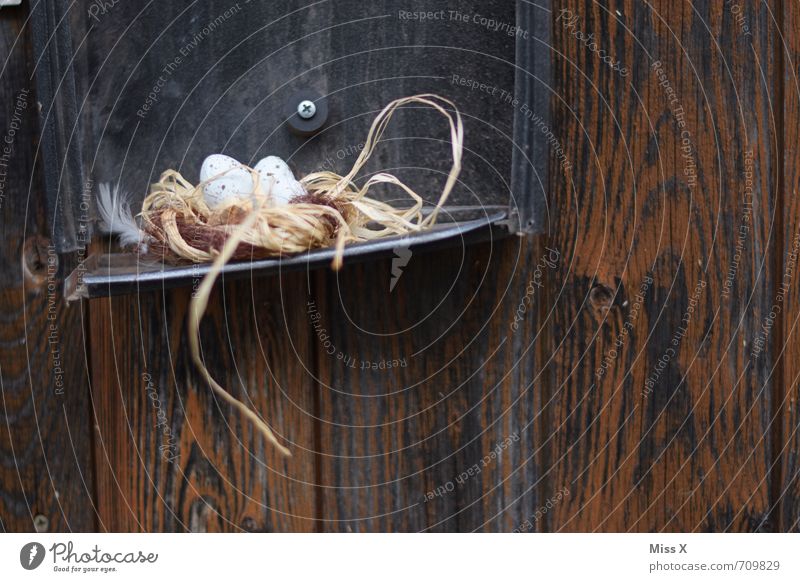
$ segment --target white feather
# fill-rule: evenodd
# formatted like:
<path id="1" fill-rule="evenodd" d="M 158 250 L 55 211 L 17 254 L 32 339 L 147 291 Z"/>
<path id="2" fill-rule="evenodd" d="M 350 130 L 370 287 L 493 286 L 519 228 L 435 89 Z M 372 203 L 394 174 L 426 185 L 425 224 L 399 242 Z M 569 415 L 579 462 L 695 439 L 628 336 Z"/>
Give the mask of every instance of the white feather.
<path id="1" fill-rule="evenodd" d="M 107 183 L 100 183 L 97 201 L 97 206 L 100 218 L 99 226 L 103 232 L 118 236 L 120 245 L 124 247 L 138 245 L 143 245 L 146 235 L 139 227 L 131 211 L 129 198 L 127 194 L 121 193 L 118 186 Z"/>

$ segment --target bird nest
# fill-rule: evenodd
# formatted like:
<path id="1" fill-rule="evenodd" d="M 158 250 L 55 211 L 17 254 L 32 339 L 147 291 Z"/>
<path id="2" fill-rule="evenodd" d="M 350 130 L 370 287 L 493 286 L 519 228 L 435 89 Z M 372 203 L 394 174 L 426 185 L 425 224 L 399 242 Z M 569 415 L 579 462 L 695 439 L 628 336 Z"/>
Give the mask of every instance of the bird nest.
<path id="1" fill-rule="evenodd" d="M 278 206 L 271 205 L 270 192 L 263 190 L 255 169 L 244 168 L 251 173 L 253 188 L 250 196 L 211 209 L 203 197 L 203 187 L 218 176 L 194 186 L 175 170 L 165 171 L 143 202 L 140 228 L 132 216 L 119 215 L 120 201 L 112 201 L 107 186 L 98 199 L 103 216 L 118 216 L 125 227 L 121 242 L 135 245 L 140 254 L 156 257 L 170 263 L 213 263 L 191 300 L 188 323 L 190 348 L 193 361 L 216 395 L 236 408 L 284 455 L 290 456 L 290 450 L 280 443 L 264 420 L 218 384 L 204 365 L 199 346 L 199 326 L 207 307 L 212 288 L 224 265 L 231 260 L 278 257 L 325 247 L 336 247 L 332 268 L 339 269 L 346 243 L 419 232 L 432 226 L 455 184 L 460 171 L 463 146 L 463 129 L 460 115 L 452 102 L 436 95 L 424 94 L 395 100 L 383 109 L 373 122 L 361 153 L 348 174 L 343 176 L 330 172 L 311 173 L 300 180 L 304 192 L 286 204 Z M 413 103 L 429 106 L 447 118 L 450 128 L 453 163 L 435 209 L 424 218 L 422 197 L 394 176 L 387 173 L 375 174 L 359 186 L 353 181 L 372 154 L 396 108 Z M 369 190 L 378 183 L 400 187 L 412 199 L 411 207 L 400 209 L 367 196 Z"/>
<path id="2" fill-rule="evenodd" d="M 378 116 L 372 124 L 363 149 L 350 172 L 344 177 L 329 171 L 312 173 L 299 180 L 305 193 L 292 199 L 290 205 L 272 206 L 269 202 L 269 192 L 264 192 L 254 169 L 245 168 L 252 173 L 254 189 L 250 197 L 215 208 L 208 207 L 203 195 L 204 182 L 194 186 L 175 170 L 165 171 L 145 199 L 140 216 L 145 234 L 143 248 L 149 254 L 171 263 L 207 263 L 222 255 L 228 241 L 237 240 L 226 253 L 226 260 L 271 258 L 295 254 L 319 248 L 336 246 L 333 268 L 341 267 L 344 247 L 347 243 L 418 232 L 432 225 L 436 220 L 438 211 L 447 199 L 460 172 L 463 132 L 460 116 L 450 101 L 434 95 L 419 95 L 392 101 Z M 392 115 L 399 106 L 415 102 L 428 105 L 446 117 L 450 126 L 454 162 L 436 207 L 427 217 L 422 217 L 423 198 L 392 174 L 380 173 L 372 176 L 360 187 L 353 180 L 373 153 Z M 381 183 L 397 186 L 407 193 L 412 203 L 408 208 L 399 209 L 366 195 L 372 187 Z"/>

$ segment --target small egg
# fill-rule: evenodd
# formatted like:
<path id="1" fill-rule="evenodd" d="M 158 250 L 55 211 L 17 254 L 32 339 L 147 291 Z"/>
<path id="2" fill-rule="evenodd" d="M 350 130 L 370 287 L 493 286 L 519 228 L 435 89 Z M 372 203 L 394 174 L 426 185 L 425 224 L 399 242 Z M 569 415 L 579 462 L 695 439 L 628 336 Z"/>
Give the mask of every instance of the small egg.
<path id="1" fill-rule="evenodd" d="M 200 180 L 204 182 L 203 191 L 205 202 L 212 209 L 241 199 L 245 199 L 251 196 L 253 188 L 252 175 L 242 164 L 233 158 L 220 154 L 215 154 L 207 157 L 203 162 L 200 173 Z"/>
<path id="2" fill-rule="evenodd" d="M 305 191 L 302 186 L 295 178 L 291 170 L 284 160 L 276 156 L 268 156 L 259 161 L 254 168 L 260 175 L 261 179 L 261 187 L 263 192 L 270 192 L 274 204 L 279 205 L 288 204 L 294 197 L 303 195 Z"/>

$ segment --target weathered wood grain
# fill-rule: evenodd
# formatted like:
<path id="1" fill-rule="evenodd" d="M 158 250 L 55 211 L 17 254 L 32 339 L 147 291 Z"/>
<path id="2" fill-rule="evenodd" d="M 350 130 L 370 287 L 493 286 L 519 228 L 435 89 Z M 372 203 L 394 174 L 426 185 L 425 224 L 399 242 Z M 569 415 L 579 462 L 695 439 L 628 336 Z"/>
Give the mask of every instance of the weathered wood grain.
<path id="1" fill-rule="evenodd" d="M 534 447 L 540 425 L 540 386 L 530 359 L 536 311 L 521 314 L 516 333 L 511 326 L 529 280 L 535 244 L 523 238 L 458 250 L 411 256 L 392 291 L 392 262 L 346 267 L 337 277 L 321 278 L 309 307 L 317 323 L 320 381 L 321 474 L 323 518 L 325 531 L 510 531 L 534 514 L 540 493 L 537 484 L 540 461 Z M 382 364 L 400 362 L 400 366 L 382 370 Z"/>
<path id="2" fill-rule="evenodd" d="M 317 515 L 313 450 L 314 384 L 306 367 L 312 363 L 300 304 L 292 298 L 304 293 L 306 282 L 300 275 L 285 278 L 225 284 L 215 291 L 201 329 L 201 348 L 208 368 L 219 382 L 262 414 L 282 441 L 290 447 L 294 456 L 286 460 L 264 442 L 230 407 L 215 400 L 191 363 L 186 336 L 186 315 L 190 294 L 188 290 L 94 301 L 90 313 L 93 337 L 106 339 L 94 343 L 92 355 L 93 402 L 98 428 L 95 453 L 98 477 L 98 502 L 104 531 L 311 531 Z"/>
<path id="3" fill-rule="evenodd" d="M 81 306 L 66 308 L 61 295 L 62 276 L 57 255 L 49 247 L 48 231 L 53 218 L 47 214 L 40 172 L 34 165 L 38 130 L 35 91 L 30 78 L 32 66 L 29 32 L 24 28 L 25 8 L 0 11 L 0 134 L 0 218 L 3 244 L 0 250 L 0 484 L 0 531 L 93 531 L 96 525 L 93 497 L 92 451 L 87 386 L 86 337 Z"/>
<path id="4" fill-rule="evenodd" d="M 575 168 L 568 178 L 553 172 L 554 245 L 564 248 L 564 262 L 553 290 L 554 334 L 548 339 L 552 355 L 554 424 L 548 473 L 552 488 L 569 487 L 571 495 L 547 515 L 547 529 L 562 531 L 769 531 L 770 489 L 771 337 L 759 358 L 750 355 L 762 319 L 768 314 L 774 299 L 775 270 L 770 258 L 774 249 L 775 179 L 773 35 L 768 4 L 743 8 L 755 34 L 746 37 L 722 3 L 620 2 L 607 8 L 595 2 L 569 1 L 555 24 L 556 70 L 555 130 Z M 752 206 L 743 250 L 727 293 L 723 293 L 744 213 L 745 152 L 752 152 L 754 177 Z M 627 77 L 614 70 L 576 36 L 576 30 L 595 35 L 596 44 L 629 70 Z M 653 280 L 639 300 L 636 294 L 649 276 Z"/>
<path id="5" fill-rule="evenodd" d="M 787 296 L 776 333 L 780 337 L 775 346 L 781 358 L 780 374 L 775 377 L 774 401 L 773 450 L 775 480 L 772 490 L 777 501 L 776 514 L 777 531 L 800 532 L 800 405 L 798 401 L 800 394 L 800 312 L 797 299 L 800 288 L 800 268 L 798 264 L 797 247 L 800 242 L 800 151 L 797 146 L 800 141 L 800 37 L 797 33 L 800 22 L 800 5 L 791 1 L 782 4 L 783 14 L 775 14 L 782 26 L 782 32 L 776 52 L 776 64 L 781 67 L 782 103 L 778 103 L 776 122 L 783 155 L 781 161 L 782 178 L 779 190 L 780 221 L 776 230 L 778 238 L 776 265 L 780 266 L 782 274 L 778 285 L 786 285 Z"/>
<path id="6" fill-rule="evenodd" d="M 143 192 L 149 179 L 170 165 L 194 175 L 193 161 L 213 151 L 227 151 L 247 161 L 272 152 L 289 157 L 301 173 L 322 167 L 344 172 L 354 161 L 374 114 L 392 97 L 430 91 L 456 98 L 464 115 L 469 143 L 460 185 L 450 202 L 474 205 L 507 201 L 513 107 L 498 96 L 467 86 L 466 81 L 512 92 L 514 37 L 473 24 L 469 19 L 479 11 L 509 24 L 514 18 L 514 4 L 501 4 L 488 11 L 481 3 L 465 2 L 456 7 L 468 20 L 408 21 L 391 1 L 364 5 L 322 3 L 306 8 L 295 2 L 242 5 L 185 55 L 181 51 L 205 23 L 235 5 L 225 1 L 204 3 L 202 8 L 189 1 L 152 8 L 121 4 L 101 15 L 100 22 L 82 17 L 88 36 L 85 51 L 93 87 L 82 86 L 89 98 L 86 115 L 91 166 L 98 179 L 119 178 L 130 191 Z M 441 432 L 426 463 L 438 463 L 427 484 L 431 489 L 457 477 L 508 435 L 511 403 L 530 402 L 534 392 L 520 389 L 520 343 L 509 341 L 508 322 L 527 285 L 507 257 L 500 268 L 494 264 L 466 314 L 444 310 L 423 329 L 403 334 L 404 347 L 414 346 L 418 334 L 439 345 L 415 361 L 455 358 L 459 371 L 441 372 L 415 390 L 421 406 L 422 429 L 392 423 L 384 430 L 402 429 L 415 439 L 425 437 L 427 425 Z M 422 110 L 399 111 L 387 136 L 368 171 L 378 168 L 396 173 L 435 199 L 451 160 L 441 142 L 447 135 L 439 120 Z M 532 506 L 533 495 L 523 495 L 523 480 L 512 478 L 513 470 L 532 471 L 526 455 L 526 463 L 500 462 L 451 498 L 473 504 L 443 517 L 429 504 L 423 521 L 372 522 L 366 529 L 471 528 L 494 519 L 508 502 L 519 509 Z M 333 464 L 332 450 L 347 451 L 350 436 L 326 431 L 325 423 L 362 422 L 342 403 L 328 401 L 323 388 L 320 397 L 320 447 L 316 448 L 320 485 L 348 497 L 356 480 L 349 477 L 331 478 L 327 471 L 361 474 L 362 469 Z M 308 86 L 330 95 L 332 114 L 329 130 L 307 142 L 285 133 L 280 115 L 288 91 Z M 322 355 L 307 317 L 298 333 L 319 355 L 310 363 L 285 358 L 276 366 L 291 379 L 318 377 L 328 386 L 332 363 Z M 421 289 L 399 290 L 388 299 L 401 305 L 417 300 L 420 315 L 452 282 L 437 277 Z M 138 327 L 140 316 L 132 316 L 133 303 L 113 301 L 101 321 L 92 316 L 98 334 L 108 338 L 116 318 L 124 330 Z M 143 361 L 125 363 L 122 400 L 103 403 L 119 412 L 130 397 L 136 369 L 163 369 L 167 360 Z M 141 330 L 142 339 L 123 342 L 128 353 L 142 341 L 149 359 L 166 351 L 156 322 Z M 367 466 L 381 480 L 394 481 L 399 493 L 387 513 L 405 498 L 419 503 L 428 489 L 396 481 L 392 475 Z M 118 349 L 105 344 L 94 397 L 111 398 L 104 393 L 114 372 L 108 360 Z M 446 427 L 466 413 L 462 452 L 449 455 Z M 158 102 L 142 116 L 136 113 L 160 73 L 168 79 Z M 387 376 L 371 372 L 363 379 L 351 375 L 331 381 L 360 385 L 364 390 L 380 389 Z M 322 296 L 318 302 L 333 333 L 351 333 L 340 313 L 331 313 L 329 300 Z M 123 495 L 107 496 L 117 504 L 146 484 L 136 461 L 133 476 L 127 476 Z M 139 63 L 127 60 L 121 67 L 108 57 L 109 47 L 123 55 L 144 43 L 149 47 Z M 485 349 L 500 350 L 491 364 L 479 365 L 457 347 L 470 338 L 475 358 Z M 435 389 L 443 377 L 463 384 L 443 406 Z M 370 316 L 390 314 L 370 293 L 358 308 Z M 346 526 L 362 513 L 340 516 L 321 509 L 325 522 Z M 398 463 L 416 467 L 421 458 L 414 449 L 397 453 Z M 367 418 L 382 411 L 376 399 L 369 399 L 357 413 Z M 459 331 L 436 342 L 445 315 Z M 425 368 L 413 363 L 402 381 L 414 383 Z M 314 277 L 325 288 L 345 278 L 324 273 Z M 304 311 L 303 294 L 288 294 L 290 309 Z M 231 335 L 243 343 L 259 341 L 252 329 Z M 466 269 L 458 278 L 461 299 L 472 276 Z M 127 466 L 125 454 L 115 449 L 113 466 Z M 355 277 L 356 288 L 372 289 L 372 279 Z M 403 12 L 428 8 L 415 0 L 401 7 Z M 101 501 L 113 480 L 108 475 L 100 481 Z M 500 484 L 500 476 L 509 478 L 497 493 L 479 483 Z M 154 515 L 158 501 L 147 499 L 146 519 Z M 291 475 L 311 477 L 308 467 L 298 465 Z M 177 54 L 183 59 L 165 73 L 162 69 Z M 492 408 L 479 397 L 491 388 Z M 124 419 L 118 418 L 102 431 L 107 434 Z M 508 530 L 521 519 L 503 518 Z M 492 418 L 496 426 L 483 427 L 482 418 Z M 518 413 L 524 426 L 531 409 Z M 136 428 L 137 439 L 144 438 L 146 427 Z M 125 508 L 115 506 L 105 513 L 125 512 Z M 388 353 L 380 341 L 370 347 Z M 405 403 L 414 411 L 413 393 Z M 268 282 L 263 293 L 277 290 Z M 397 192 L 385 191 L 377 194 L 392 197 Z M 149 304 L 145 311 L 164 309 Z M 145 412 L 134 409 L 134 420 Z M 461 328 L 460 317 L 471 322 Z M 141 525 L 128 520 L 123 527 Z M 160 522 L 141 526 L 159 528 Z"/>
<path id="7" fill-rule="evenodd" d="M 56 393 L 49 333 L 46 231 L 50 220 L 36 188 L 34 93 L 28 97 L 0 205 L 5 244 L 0 255 L 1 346 L 0 530 L 28 531 L 39 514 L 56 531 L 800 531 L 800 375 L 798 269 L 790 255 L 800 228 L 798 141 L 800 137 L 800 8 L 791 2 L 741 3 L 741 20 L 730 3 L 619 2 L 608 6 L 586 0 L 568 0 L 552 14 L 554 38 L 553 132 L 572 170 L 551 151 L 548 234 L 425 254 L 326 271 L 218 285 L 201 333 L 209 370 L 237 396 L 246 393 L 295 454 L 289 461 L 277 457 L 230 408 L 216 402 L 191 365 L 184 332 L 191 289 L 94 301 L 65 308 L 57 296 L 54 314 L 63 359 L 65 394 Z M 85 12 L 72 14 L 88 39 L 77 59 L 85 80 L 101 75 L 86 104 L 88 159 L 96 176 L 107 180 L 127 149 L 119 108 L 138 106 L 144 95 L 130 92 L 114 107 L 115 78 L 133 73 L 142 92 L 149 86 L 146 68 L 162 63 L 163 52 L 148 53 L 141 71 L 128 62 L 112 75 L 102 49 L 142 8 L 121 4 L 96 28 Z M 472 75 L 492 59 L 459 66 L 430 58 L 424 78 L 404 81 L 401 88 L 444 88 L 464 106 L 476 155 L 510 133 L 514 107 L 449 85 L 448 74 Z M 185 131 L 218 95 L 200 92 L 181 110 L 181 96 L 201 65 L 188 63 L 170 79 L 182 89 L 164 99 L 160 115 L 181 117 L 158 152 L 146 149 L 147 135 L 131 145 L 146 162 L 127 165 L 122 180 L 136 186 L 158 162 L 195 158 Z M 6 131 L 32 66 L 27 40 L 15 46 L 25 9 L 2 9 L 0 20 L 0 72 L 0 130 Z M 377 76 L 390 59 L 380 52 L 361 69 L 337 64 L 310 83 L 324 92 L 374 81 L 368 96 L 349 88 L 346 117 L 378 107 L 388 82 Z M 371 29 L 364 46 L 439 39 L 446 27 L 417 28 L 396 21 Z M 340 29 L 288 52 L 313 71 L 316 52 L 346 53 L 353 36 Z M 261 144 L 243 127 L 225 136 L 204 125 L 195 149 L 218 139 L 244 157 Z M 463 182 L 484 184 L 483 171 L 502 183 L 509 157 L 498 152 L 486 166 L 471 164 Z M 413 113 L 399 118 L 396 132 L 425 138 L 434 149 L 438 126 L 418 128 Z M 630 73 L 614 71 L 572 33 L 588 33 Z M 312 28 L 330 20 L 332 8 L 323 5 L 291 21 Z M 225 115 L 234 116 L 243 104 L 265 113 L 240 92 L 224 96 Z M 380 155 L 376 167 L 404 164 L 400 140 Z M 353 156 L 338 160 L 333 133 L 317 143 L 340 171 Z M 218 34 L 192 52 L 199 60 L 231 42 Z M 494 68 L 490 80 L 510 89 L 510 71 Z M 393 73 L 413 74 L 416 62 L 398 58 Z M 362 136 L 368 117 L 352 119 L 347 134 Z M 188 1 L 164 8 L 172 18 L 194 3 Z M 375 17 L 396 11 L 387 1 L 373 7 Z M 438 184 L 440 167 L 416 177 Z M 480 42 L 467 27 L 455 41 Z M 297 151 L 298 161 L 313 159 L 312 147 Z M 171 55 L 190 37 L 183 35 L 168 46 Z M 162 132 L 155 114 L 143 129 Z M 221 1 L 208 4 L 215 14 L 232 5 Z M 462 12 L 482 10 L 478 3 L 463 3 Z M 219 83 L 228 73 L 216 71 L 207 83 Z M 267 145 L 300 144 L 284 136 Z M 275 126 L 269 111 L 257 125 Z M 768 324 L 776 305 L 783 307 L 770 328 Z"/>

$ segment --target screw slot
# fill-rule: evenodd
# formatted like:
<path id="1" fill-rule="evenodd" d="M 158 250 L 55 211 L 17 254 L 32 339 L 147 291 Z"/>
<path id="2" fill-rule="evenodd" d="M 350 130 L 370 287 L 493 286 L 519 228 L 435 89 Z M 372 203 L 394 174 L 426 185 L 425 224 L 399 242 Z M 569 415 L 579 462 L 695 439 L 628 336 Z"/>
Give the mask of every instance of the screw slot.
<path id="1" fill-rule="evenodd" d="M 296 92 L 289 96 L 285 102 L 284 109 L 287 128 L 291 133 L 301 137 L 308 138 L 318 133 L 326 123 L 328 119 L 328 104 L 325 97 L 311 90 L 307 89 Z"/>
<path id="2" fill-rule="evenodd" d="M 304 119 L 309 119 L 313 117 L 316 113 L 316 106 L 314 102 L 309 100 L 304 100 L 299 103 L 297 108 L 297 112 L 300 117 Z"/>

